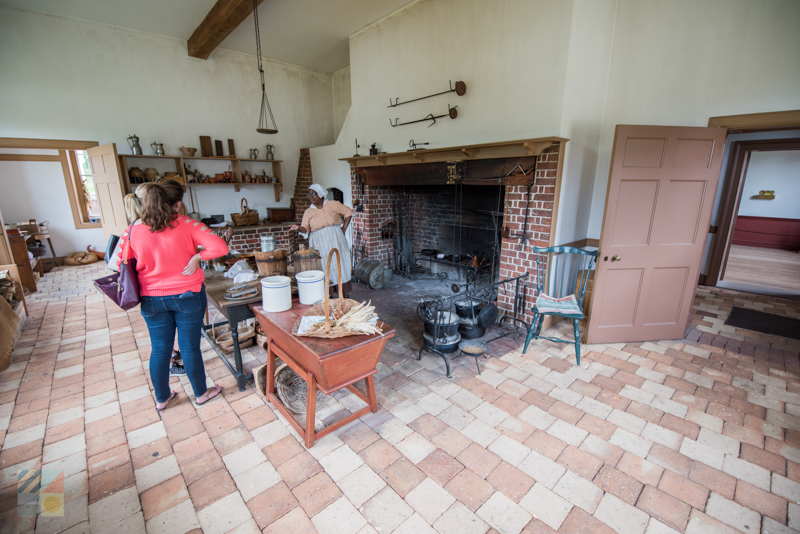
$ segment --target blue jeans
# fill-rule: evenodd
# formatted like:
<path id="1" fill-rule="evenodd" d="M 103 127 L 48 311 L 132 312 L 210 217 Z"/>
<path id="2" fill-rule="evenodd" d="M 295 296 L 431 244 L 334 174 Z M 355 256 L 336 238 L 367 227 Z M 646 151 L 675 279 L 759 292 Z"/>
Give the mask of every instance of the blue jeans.
<path id="1" fill-rule="evenodd" d="M 204 365 L 200 350 L 201 329 L 207 304 L 206 292 L 204 285 L 200 292 L 188 292 L 178 295 L 155 297 L 141 296 L 141 313 L 147 324 L 151 341 L 151 351 L 149 367 L 157 402 L 162 403 L 167 401 L 170 395 L 169 376 L 169 366 L 177 326 L 179 348 L 187 376 L 196 396 L 202 396 L 207 389 Z"/>

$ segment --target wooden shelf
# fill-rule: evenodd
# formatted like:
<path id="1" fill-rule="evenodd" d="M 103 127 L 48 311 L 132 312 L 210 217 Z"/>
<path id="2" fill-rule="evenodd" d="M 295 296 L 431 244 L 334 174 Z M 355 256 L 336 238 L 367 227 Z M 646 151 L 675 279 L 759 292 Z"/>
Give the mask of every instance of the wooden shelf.
<path id="1" fill-rule="evenodd" d="M 441 148 L 435 148 L 402 152 L 345 158 L 340 158 L 341 161 L 346 161 L 353 167 L 358 168 L 382 166 L 457 161 L 522 157 L 541 155 L 544 150 L 556 144 L 569 141 L 565 138 L 555 137 L 544 137 L 511 141 L 481 144 Z"/>
<path id="2" fill-rule="evenodd" d="M 261 184 L 254 185 L 271 185 L 276 186 L 274 190 L 275 202 L 279 202 L 282 189 L 282 172 L 281 165 L 283 160 L 275 160 L 240 158 L 232 158 L 228 156 L 216 157 L 205 157 L 199 156 L 195 157 L 142 155 L 134 155 L 120 154 L 120 171 L 123 175 L 123 182 L 129 184 L 126 193 L 131 193 L 135 187 L 142 184 L 132 183 L 128 173 L 129 169 L 128 159 L 141 159 L 172 160 L 175 164 L 175 170 L 184 182 L 184 187 L 207 186 L 233 186 L 234 192 L 239 192 L 243 183 L 241 166 L 242 162 L 265 163 L 271 164 L 272 174 L 278 181 L 277 183 Z M 214 161 L 231 163 L 232 183 L 187 183 L 185 168 L 185 162 L 191 161 Z"/>

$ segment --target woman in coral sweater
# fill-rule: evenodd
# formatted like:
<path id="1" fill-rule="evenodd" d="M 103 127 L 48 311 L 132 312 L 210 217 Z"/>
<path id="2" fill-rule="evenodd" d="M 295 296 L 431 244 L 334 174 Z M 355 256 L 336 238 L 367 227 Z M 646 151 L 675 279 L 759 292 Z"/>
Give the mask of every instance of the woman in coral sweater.
<path id="1" fill-rule="evenodd" d="M 159 411 L 163 410 L 177 394 L 169 389 L 169 365 L 176 328 L 178 335 L 178 342 L 186 372 L 196 397 L 196 404 L 204 404 L 221 392 L 221 387 L 207 388 L 205 371 L 200 349 L 201 330 L 207 303 L 203 271 L 198 268 L 201 260 L 209 260 L 228 254 L 228 248 L 225 242 L 200 223 L 178 213 L 182 203 L 183 187 L 173 180 L 162 180 L 147 190 L 142 203 L 141 216 L 121 238 L 123 252 L 126 242 L 130 242 L 130 257 L 135 257 L 141 296 L 141 313 L 147 324 L 151 340 L 151 351 L 149 369 Z M 198 254 L 198 246 L 202 246 L 204 250 Z"/>

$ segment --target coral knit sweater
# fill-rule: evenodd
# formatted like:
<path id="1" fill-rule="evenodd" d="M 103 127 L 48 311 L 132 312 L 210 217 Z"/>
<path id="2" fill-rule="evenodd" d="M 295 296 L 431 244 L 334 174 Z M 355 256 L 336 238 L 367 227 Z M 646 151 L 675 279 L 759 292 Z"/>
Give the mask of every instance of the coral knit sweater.
<path id="1" fill-rule="evenodd" d="M 131 229 L 129 257 L 135 257 L 141 296 L 161 296 L 180 295 L 188 291 L 197 292 L 201 290 L 204 279 L 203 271 L 198 268 L 192 275 L 184 276 L 182 272 L 196 252 L 199 245 L 205 249 L 200 253 L 201 259 L 208 260 L 228 254 L 228 247 L 224 240 L 213 234 L 204 224 L 177 214 L 173 225 L 160 232 L 151 232 L 150 227 L 138 221 Z M 117 265 L 124 254 L 129 237 L 127 229 L 121 238 L 120 254 L 117 259 Z"/>

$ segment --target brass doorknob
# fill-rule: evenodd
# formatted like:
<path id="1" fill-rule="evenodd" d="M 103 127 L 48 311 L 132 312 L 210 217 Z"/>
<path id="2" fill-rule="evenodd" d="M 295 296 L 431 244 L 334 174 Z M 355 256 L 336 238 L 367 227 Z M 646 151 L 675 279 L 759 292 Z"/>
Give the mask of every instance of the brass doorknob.
<path id="1" fill-rule="evenodd" d="M 621 257 L 619 255 L 615 255 L 612 257 L 612 261 L 621 261 Z"/>

